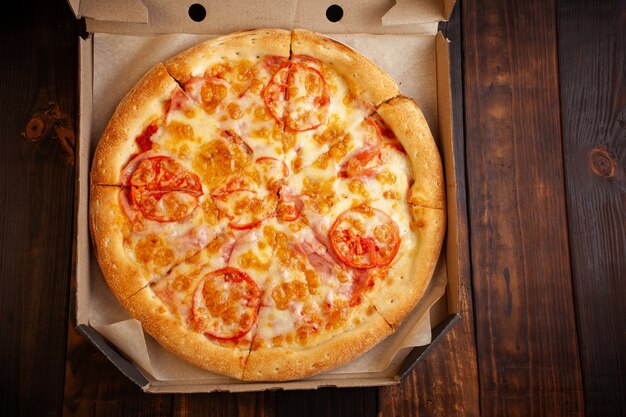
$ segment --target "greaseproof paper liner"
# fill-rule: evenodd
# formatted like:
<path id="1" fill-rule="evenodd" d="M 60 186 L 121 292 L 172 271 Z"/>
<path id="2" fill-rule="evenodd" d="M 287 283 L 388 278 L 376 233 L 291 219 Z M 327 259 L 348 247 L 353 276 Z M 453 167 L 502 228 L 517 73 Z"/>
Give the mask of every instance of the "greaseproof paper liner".
<path id="1" fill-rule="evenodd" d="M 103 131 L 119 102 L 149 68 L 212 36 L 183 34 L 155 36 L 135 36 L 94 33 L 93 114 L 91 155 Z M 188 363 L 163 348 L 150 336 L 144 333 L 139 322 L 131 317 L 115 298 L 106 284 L 93 253 L 91 263 L 90 325 L 114 344 L 145 372 L 160 381 L 188 381 L 214 383 L 218 382 L 231 383 L 236 380 L 209 372 Z M 399 85 L 401 93 L 415 99 L 422 109 L 436 138 L 437 135 L 437 97 L 435 39 L 433 35 L 394 35 L 342 34 L 329 36 L 351 46 L 376 63 L 393 77 Z M 393 363 L 397 363 L 414 347 L 428 344 L 431 340 L 430 308 L 445 292 L 447 276 L 442 256 L 427 292 L 411 314 L 395 333 L 361 357 L 332 371 L 317 377 L 323 379 L 330 375 L 360 374 L 383 371 Z"/>

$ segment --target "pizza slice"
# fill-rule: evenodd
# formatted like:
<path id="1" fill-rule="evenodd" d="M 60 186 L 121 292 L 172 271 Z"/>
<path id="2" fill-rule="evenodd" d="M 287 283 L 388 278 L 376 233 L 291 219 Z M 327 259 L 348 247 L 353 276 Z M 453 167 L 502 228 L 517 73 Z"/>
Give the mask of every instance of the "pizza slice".
<path id="1" fill-rule="evenodd" d="M 257 328 L 244 371 L 243 378 L 247 380 L 282 380 L 311 375 L 337 366 L 348 361 L 373 346 L 391 333 L 391 328 L 368 300 L 360 295 L 364 284 L 358 271 L 339 264 L 316 238 L 312 230 L 299 220 L 287 225 L 281 223 L 274 226 L 274 252 L 267 279 L 263 288 Z"/>
<path id="2" fill-rule="evenodd" d="M 156 279 L 149 285 L 122 302 L 142 324 L 143 329 L 154 337 L 165 347 L 192 363 L 235 378 L 241 379 L 251 340 L 249 334 L 257 314 L 259 298 L 258 288 L 250 276 L 237 269 L 228 266 L 228 259 L 235 239 L 231 236 L 220 236 L 204 249 L 172 269 L 166 276 Z"/>
<path id="3" fill-rule="evenodd" d="M 257 330 L 257 324 L 261 302 L 261 290 L 268 278 L 269 268 L 273 252 L 273 236 L 266 225 L 244 231 L 228 231 L 218 236 L 202 250 L 174 267 L 168 274 L 152 281 L 150 285 L 123 302 L 140 319 L 145 330 L 156 338 L 166 347 L 173 351 L 181 353 L 184 358 L 197 365 L 239 379 L 243 378 L 243 371 L 253 338 Z"/>
<path id="4" fill-rule="evenodd" d="M 314 161 L 331 146 L 343 136 L 345 132 L 372 114 L 380 103 L 399 94 L 398 87 L 392 79 L 372 62 L 345 45 L 316 33 L 297 29 L 293 31 L 291 46 L 292 54 L 290 66 L 275 76 L 267 90 L 274 92 L 272 101 L 267 100 L 271 113 L 283 123 L 285 131 L 285 151 L 287 164 L 296 173 Z"/>
<path id="5" fill-rule="evenodd" d="M 290 178 L 289 189 L 300 204 L 302 215 L 319 241 L 326 247 L 337 262 L 351 269 L 359 271 L 362 293 L 380 312 L 391 326 L 397 326 L 422 295 L 429 281 L 436 259 L 426 259 L 424 253 L 438 253 L 430 242 L 441 244 L 445 214 L 443 210 L 416 206 L 417 201 L 413 196 L 432 195 L 438 186 L 432 186 L 434 180 L 442 175 L 435 161 L 424 161 L 434 165 L 434 172 L 419 171 L 417 178 L 413 173 L 414 165 L 422 165 L 415 158 L 425 158 L 436 148 L 432 137 L 424 136 L 422 145 L 409 144 L 412 155 L 408 154 L 403 145 L 407 133 L 397 128 L 399 138 L 381 115 L 374 114 L 346 132 L 344 136 L 299 173 Z M 390 101 L 393 106 L 402 106 L 410 112 L 417 108 L 411 100 L 398 98 Z M 398 121 L 392 118 L 398 110 L 388 110 L 391 104 L 381 106 L 383 115 L 393 123 Z M 417 132 L 413 127 L 408 132 Z"/>
<path id="6" fill-rule="evenodd" d="M 397 272 L 390 274 L 387 285 L 379 287 L 370 296 L 378 311 L 395 327 L 408 315 L 425 291 L 437 262 L 445 234 L 446 222 L 446 202 L 443 169 L 436 143 L 421 111 L 414 101 L 406 97 L 399 96 L 381 105 L 377 110 L 377 114 L 401 144 L 407 155 L 412 174 L 409 184 L 407 200 L 409 226 L 414 244 L 409 256 L 404 258 L 402 264 L 398 264 Z M 380 201 L 381 207 L 388 206 L 390 200 Z M 387 167 L 395 165 L 388 162 Z"/>
<path id="7" fill-rule="evenodd" d="M 198 119 L 199 110 L 186 96 L 162 65 L 158 65 L 146 75 L 120 104 L 103 135 L 102 146 L 98 146 L 94 158 L 91 182 L 90 222 L 95 250 L 109 284 L 120 299 L 126 298 L 175 265 L 206 246 L 227 223 L 208 195 L 202 178 L 196 171 L 193 163 L 197 149 L 202 139 L 193 132 L 213 132 L 210 121 Z"/>
<path id="8" fill-rule="evenodd" d="M 160 64 L 150 70 L 133 88 L 120 103 L 108 124 L 96 150 L 93 158 L 90 181 L 92 186 L 101 185 L 121 185 L 121 179 L 122 167 L 126 166 L 133 156 L 149 150 L 152 146 L 151 138 L 158 130 L 157 126 L 163 123 L 171 98 L 177 91 L 181 91 L 177 83 L 168 73 L 164 66 Z"/>
<path id="9" fill-rule="evenodd" d="M 185 91 L 211 118 L 217 122 L 221 130 L 231 132 L 245 141 L 255 159 L 266 157 L 282 159 L 282 126 L 267 109 L 262 94 L 276 73 L 288 64 L 291 32 L 273 29 L 240 32 L 233 35 L 207 41 L 163 63 L 170 73 L 181 85 Z"/>

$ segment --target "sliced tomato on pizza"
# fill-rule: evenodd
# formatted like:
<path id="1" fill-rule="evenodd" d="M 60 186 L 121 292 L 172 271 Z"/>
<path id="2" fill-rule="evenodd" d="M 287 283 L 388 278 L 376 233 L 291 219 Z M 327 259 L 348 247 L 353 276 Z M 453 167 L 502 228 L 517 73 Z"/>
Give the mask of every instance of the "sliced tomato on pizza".
<path id="1" fill-rule="evenodd" d="M 190 322 L 194 330 L 218 339 L 230 340 L 239 338 L 247 333 L 256 322 L 261 293 L 256 283 L 243 271 L 231 267 L 227 267 L 208 274 L 199 282 L 194 293 L 192 315 Z"/>
<path id="2" fill-rule="evenodd" d="M 202 186 L 197 175 L 185 168 L 171 157 L 160 155 L 154 155 L 150 152 L 139 155 L 132 160 L 123 171 L 122 175 L 123 187 L 122 192 L 128 200 L 129 206 L 124 206 L 142 214 L 145 219 L 161 222 L 172 222 L 179 221 L 189 216 L 198 207 L 198 199 L 203 193 Z M 135 218 L 134 213 L 128 212 L 129 218 Z"/>
<path id="3" fill-rule="evenodd" d="M 347 265 L 354 268 L 371 268 L 388 266 L 393 260 L 399 249 L 401 240 L 398 225 L 392 218 L 380 210 L 364 205 L 343 212 L 335 221 L 329 232 L 329 240 L 334 253 L 343 262 Z"/>
<path id="4" fill-rule="evenodd" d="M 267 108 L 275 119 L 285 126 L 285 129 L 296 132 L 300 132 L 314 129 L 326 122 L 329 113 L 330 95 L 330 90 L 322 74 L 305 60 L 298 61 L 294 59 L 290 64 L 279 69 L 264 89 L 262 94 Z"/>

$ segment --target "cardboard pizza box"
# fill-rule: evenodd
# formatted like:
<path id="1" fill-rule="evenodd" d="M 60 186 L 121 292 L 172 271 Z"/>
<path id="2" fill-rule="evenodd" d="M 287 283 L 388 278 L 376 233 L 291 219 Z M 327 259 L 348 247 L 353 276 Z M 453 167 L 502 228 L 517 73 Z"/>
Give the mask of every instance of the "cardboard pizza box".
<path id="1" fill-rule="evenodd" d="M 340 6 L 314 0 L 259 1 L 233 0 L 226 2 L 200 0 L 191 5 L 170 0 L 67 0 L 76 16 L 85 19 L 88 36 L 79 39 L 79 99 L 76 227 L 75 252 L 75 295 L 76 327 L 128 377 L 147 392 L 208 392 L 217 390 L 235 392 L 271 389 L 313 389 L 324 386 L 349 387 L 395 385 L 432 349 L 459 319 L 459 245 L 465 245 L 457 218 L 457 200 L 464 193 L 457 189 L 458 162 L 463 152 L 454 153 L 449 54 L 449 42 L 438 30 L 439 23 L 450 16 L 456 0 L 344 0 Z M 335 370 L 297 381 L 279 382 L 243 382 L 208 372 L 183 361 L 164 349 L 141 329 L 141 325 L 126 312 L 107 287 L 94 255 L 88 226 L 89 172 L 94 150 L 101 133 L 119 101 L 150 67 L 205 39 L 240 30 L 263 27 L 302 28 L 324 33 L 351 46 L 386 70 L 398 82 L 402 94 L 413 97 L 423 109 L 443 157 L 446 179 L 448 222 L 446 241 L 431 284 L 424 298 L 394 334 L 360 358 Z"/>

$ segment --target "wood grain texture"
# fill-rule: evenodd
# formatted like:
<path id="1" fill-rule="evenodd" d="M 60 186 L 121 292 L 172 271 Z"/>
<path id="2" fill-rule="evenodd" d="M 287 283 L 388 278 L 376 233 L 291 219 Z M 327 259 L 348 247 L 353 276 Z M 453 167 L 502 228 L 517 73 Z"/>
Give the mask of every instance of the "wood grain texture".
<path id="1" fill-rule="evenodd" d="M 200 415 L 221 416 L 228 417 L 232 416 L 247 417 L 273 417 L 275 414 L 274 392 L 252 392 L 250 393 L 239 393 L 235 394 L 223 393 L 199 394 L 186 394 L 174 395 L 173 411 L 172 417 L 191 417 Z"/>
<path id="2" fill-rule="evenodd" d="M 0 415 L 89 416 L 181 416 L 204 415 L 243 416 L 342 415 L 416 416 L 420 415 L 551 416 L 586 415 L 619 416 L 626 415 L 626 307 L 626 184 L 626 75 L 626 7 L 623 0 L 489 1 L 467 0 L 461 4 L 463 27 L 448 26 L 450 32 L 462 30 L 463 60 L 453 57 L 452 66 L 463 66 L 465 133 L 456 144 L 466 166 L 457 166 L 459 186 L 467 190 L 467 217 L 458 221 L 469 229 L 469 247 L 461 248 L 473 281 L 461 280 L 461 321 L 400 386 L 377 389 L 323 389 L 316 391 L 171 395 L 144 394 L 88 342 L 68 326 L 68 283 L 70 274 L 74 173 L 55 142 L 27 143 L 18 134 L 29 117 L 42 85 L 67 113 L 76 114 L 76 22 L 65 0 L 15 2 L 10 18 L 0 29 L 0 208 Z"/>
<path id="3" fill-rule="evenodd" d="M 287 417 L 296 416 L 300 417 L 317 416 L 340 416 L 344 417 L 353 416 L 377 416 L 378 409 L 376 388 L 321 388 L 314 391 L 276 391 L 276 417 Z"/>
<path id="4" fill-rule="evenodd" d="M 583 411 L 582 385 L 577 344 L 569 259 L 561 142 L 555 20 L 556 8 L 553 2 L 482 1 L 473 0 L 464 2 L 465 115 L 470 228 L 474 302 L 482 416 L 558 416 L 581 415 Z"/>
<path id="5" fill-rule="evenodd" d="M 258 392 L 256 393 L 241 393 L 237 395 L 238 416 L 243 417 L 271 417 L 275 416 L 276 411 L 275 396 L 276 398 L 275 392 Z"/>
<path id="6" fill-rule="evenodd" d="M 418 364 L 400 385 L 380 388 L 379 392 L 380 416 L 480 416 L 477 365 L 474 334 L 474 323 L 471 293 L 467 219 L 467 205 L 464 152 L 462 66 L 461 21 L 461 4 L 458 4 L 444 30 L 446 37 L 451 40 L 450 47 L 451 84 L 453 107 L 455 173 L 458 196 L 456 211 L 457 221 L 457 239 L 460 301 L 459 309 L 462 319 L 440 342 L 428 355 L 424 361 Z"/>
<path id="7" fill-rule="evenodd" d="M 562 118 L 570 244 L 577 317 L 577 324 L 586 402 L 587 416 L 626 416 L 626 261 L 626 1 L 558 1 L 558 30 Z"/>
<path id="8" fill-rule="evenodd" d="M 62 411 L 64 416 L 172 416 L 172 395 L 165 394 L 153 395 L 144 394 L 141 389 L 127 378 L 98 350 L 86 339 L 69 326 L 68 331 L 68 347 L 65 380 L 65 393 Z"/>
<path id="9" fill-rule="evenodd" d="M 64 111 L 74 114 L 75 108 L 76 48 L 73 26 L 67 26 L 67 7 L 41 1 L 24 4 L 18 1 L 8 12 L 13 13 L 0 28 L 1 47 L 0 52 L 0 148 L 0 243 L 0 415 L 60 415 L 63 395 L 62 383 L 65 359 L 65 329 L 67 317 L 67 297 L 71 256 L 74 171 L 65 162 L 62 153 L 51 140 L 35 144 L 24 142 L 19 133 L 29 117 L 41 87 L 56 95 Z M 68 82 L 56 74 L 65 74 L 75 82 Z"/>
<path id="10" fill-rule="evenodd" d="M 173 396 L 173 417 L 189 417 L 201 415 L 219 416 L 228 417 L 237 415 L 237 403 L 235 394 L 221 393 L 214 393 L 210 394 L 177 394 Z"/>

